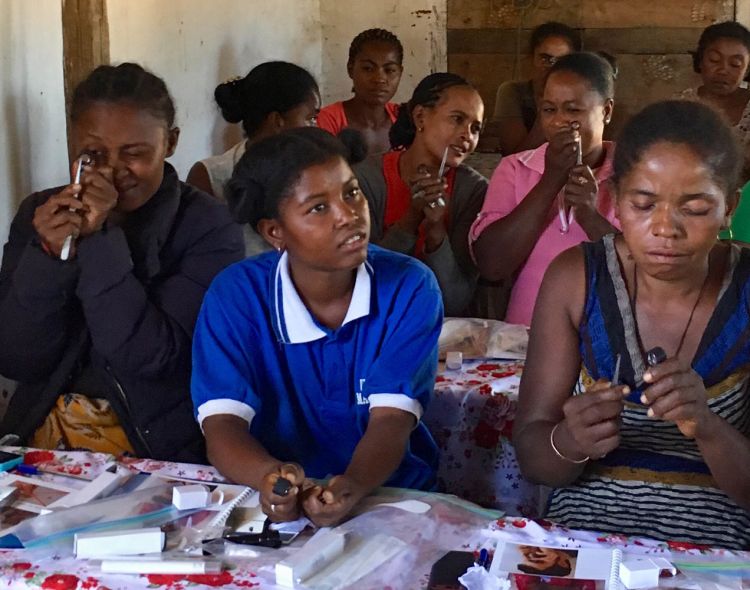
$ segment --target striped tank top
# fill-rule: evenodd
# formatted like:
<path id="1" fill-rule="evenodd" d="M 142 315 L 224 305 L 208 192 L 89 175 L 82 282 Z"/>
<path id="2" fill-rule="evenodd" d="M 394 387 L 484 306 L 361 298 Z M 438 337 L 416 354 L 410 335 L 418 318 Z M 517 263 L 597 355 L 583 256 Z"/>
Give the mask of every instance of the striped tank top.
<path id="1" fill-rule="evenodd" d="M 631 387 L 622 416 L 620 446 L 601 460 L 591 461 L 577 481 L 571 486 L 554 490 L 550 498 L 547 517 L 568 527 L 741 549 L 750 549 L 750 515 L 718 488 L 694 441 L 683 436 L 674 423 L 646 417 L 647 408 L 640 402 L 641 391 L 635 387 L 647 368 L 639 346 L 631 305 L 614 242 L 614 234 L 597 242 L 583 244 L 587 280 L 586 301 L 579 331 L 582 366 L 577 394 L 585 392 L 586 386 L 601 378 L 609 380 L 613 377 L 616 354 L 621 353 L 620 381 Z M 711 410 L 745 435 L 750 435 L 750 394 L 747 387 L 750 363 L 750 251 L 732 245 L 730 259 L 715 309 L 709 321 L 692 363 L 693 369 L 703 378 Z"/>

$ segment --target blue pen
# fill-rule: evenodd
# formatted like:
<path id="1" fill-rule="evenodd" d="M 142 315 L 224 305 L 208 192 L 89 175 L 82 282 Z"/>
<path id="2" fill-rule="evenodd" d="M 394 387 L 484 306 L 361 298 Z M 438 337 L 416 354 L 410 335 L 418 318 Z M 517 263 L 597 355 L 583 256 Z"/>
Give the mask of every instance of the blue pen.
<path id="1" fill-rule="evenodd" d="M 88 478 L 78 475 L 71 474 L 53 470 L 41 469 L 33 465 L 25 464 L 20 464 L 15 466 L 15 470 L 19 473 L 25 475 L 39 475 L 44 473 L 82 480 L 88 480 Z"/>
<path id="2" fill-rule="evenodd" d="M 486 548 L 482 548 L 480 551 L 479 558 L 477 564 L 481 567 L 482 567 L 486 568 L 489 556 L 488 552 Z"/>

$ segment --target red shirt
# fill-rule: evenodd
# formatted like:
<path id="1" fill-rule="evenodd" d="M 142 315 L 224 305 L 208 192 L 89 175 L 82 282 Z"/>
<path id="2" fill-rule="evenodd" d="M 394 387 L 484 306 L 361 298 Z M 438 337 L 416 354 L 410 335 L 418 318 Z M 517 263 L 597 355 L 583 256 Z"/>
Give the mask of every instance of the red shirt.
<path id="1" fill-rule="evenodd" d="M 334 135 L 338 135 L 340 131 L 348 126 L 348 123 L 342 101 L 325 106 L 320 111 L 317 118 L 317 126 L 325 130 Z M 385 108 L 393 124 L 396 120 L 399 107 L 397 103 L 386 103 Z"/>
<path id="2" fill-rule="evenodd" d="M 401 177 L 399 171 L 399 160 L 404 151 L 391 151 L 383 155 L 383 173 L 387 190 L 387 194 L 383 225 L 384 231 L 404 216 L 411 206 L 412 199 L 411 190 L 407 183 Z M 420 224 L 417 241 L 413 255 L 419 258 L 424 257 L 424 230 Z M 451 198 L 455 176 L 455 169 L 450 168 L 444 176 L 448 186 L 446 193 L 446 202 Z M 448 228 L 449 222 L 446 208 L 445 224 Z"/>

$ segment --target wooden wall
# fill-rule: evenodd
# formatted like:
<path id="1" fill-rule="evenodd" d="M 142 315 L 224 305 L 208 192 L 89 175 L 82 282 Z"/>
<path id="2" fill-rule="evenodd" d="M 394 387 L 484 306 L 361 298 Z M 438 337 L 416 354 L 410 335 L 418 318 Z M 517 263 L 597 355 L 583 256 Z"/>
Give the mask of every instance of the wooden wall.
<path id="1" fill-rule="evenodd" d="M 750 9 L 750 0 L 448 0 L 447 41 L 449 70 L 463 75 L 476 85 L 484 100 L 488 117 L 493 113 L 497 85 L 508 79 L 527 77 L 530 64 L 527 55 L 530 30 L 545 21 L 556 20 L 580 29 L 585 50 L 606 50 L 617 57 L 620 71 L 616 87 L 616 107 L 613 125 L 615 131 L 628 116 L 650 101 L 673 97 L 675 93 L 698 83 L 699 79 L 693 72 L 690 51 L 694 49 L 702 29 L 714 22 L 736 18 L 742 22 Z M 495 146 L 490 137 L 485 137 L 482 143 L 488 150 Z"/>

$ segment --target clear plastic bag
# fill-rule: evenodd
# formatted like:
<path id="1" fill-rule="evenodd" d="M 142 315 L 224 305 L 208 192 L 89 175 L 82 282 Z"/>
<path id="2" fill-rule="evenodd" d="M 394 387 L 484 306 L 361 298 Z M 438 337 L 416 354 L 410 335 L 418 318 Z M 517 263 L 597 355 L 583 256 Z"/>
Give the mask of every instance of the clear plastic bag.
<path id="1" fill-rule="evenodd" d="M 4 536 L 0 537 L 0 548 L 5 549 L 23 548 L 32 549 L 66 541 L 77 532 L 111 529 L 138 528 L 161 525 L 188 515 L 191 511 L 179 511 L 172 505 L 172 490 L 176 484 L 170 483 L 104 499 L 39 516 L 25 521 L 8 530 Z"/>
<path id="2" fill-rule="evenodd" d="M 447 352 L 461 352 L 466 359 L 477 358 L 498 358 L 521 359 L 525 358 L 528 341 L 528 331 L 525 326 L 507 323 L 502 321 L 471 318 L 445 318 L 439 340 L 439 358 L 444 359 Z"/>

